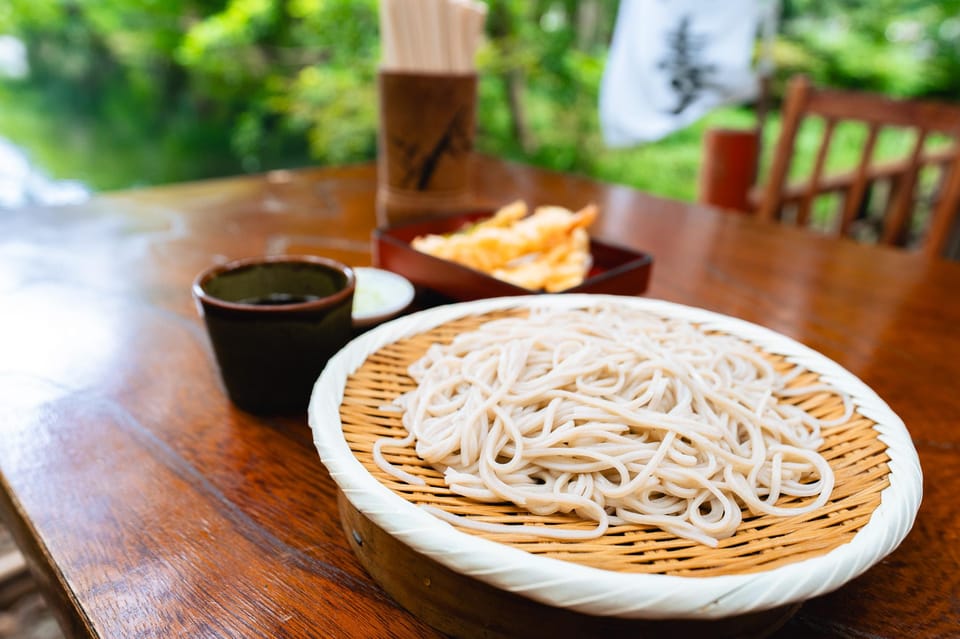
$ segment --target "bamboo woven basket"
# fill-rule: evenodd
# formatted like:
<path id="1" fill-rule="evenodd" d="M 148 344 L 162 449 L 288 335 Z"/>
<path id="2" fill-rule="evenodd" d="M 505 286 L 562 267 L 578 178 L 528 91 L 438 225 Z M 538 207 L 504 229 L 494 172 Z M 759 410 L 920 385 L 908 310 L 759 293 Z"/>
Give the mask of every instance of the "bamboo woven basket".
<path id="1" fill-rule="evenodd" d="M 500 298 L 439 308 L 388 323 L 354 341 L 332 360 L 317 383 L 310 407 L 310 420 L 319 454 L 342 492 L 341 513 L 348 539 L 369 572 L 402 604 L 440 629 L 461 636 L 511 636 L 548 636 L 575 628 L 608 636 L 666 632 L 710 632 L 715 636 L 761 636 L 787 619 L 804 600 L 840 587 L 894 550 L 912 526 L 921 498 L 921 473 L 917 456 L 903 423 L 875 393 L 834 362 L 788 338 L 758 326 L 706 311 L 649 299 L 582 295 Z M 479 521 L 590 528 L 592 524 L 571 516 L 535 516 L 508 504 L 481 504 L 450 492 L 438 471 L 421 460 L 412 449 L 383 448 L 388 460 L 426 481 L 426 486 L 409 485 L 386 474 L 372 462 L 372 445 L 379 437 L 403 437 L 400 415 L 386 406 L 414 385 L 405 370 L 433 342 L 444 343 L 494 317 L 527 313 L 533 305 L 578 307 L 602 302 L 624 304 L 664 316 L 679 317 L 752 341 L 779 370 L 803 369 L 793 384 L 822 383 L 852 396 L 856 409 L 848 423 L 824 429 L 821 451 L 835 472 L 836 485 L 828 503 L 812 513 L 785 518 L 745 514 L 737 533 L 713 549 L 653 528 L 633 525 L 611 527 L 602 537 L 587 541 L 547 540 L 529 535 L 484 533 L 450 526 L 418 507 L 426 504 Z M 790 399 L 816 417 L 830 419 L 844 413 L 839 394 L 823 391 Z M 506 610 L 513 619 L 502 625 L 492 620 Z M 462 596 L 448 597 L 451 587 Z"/>

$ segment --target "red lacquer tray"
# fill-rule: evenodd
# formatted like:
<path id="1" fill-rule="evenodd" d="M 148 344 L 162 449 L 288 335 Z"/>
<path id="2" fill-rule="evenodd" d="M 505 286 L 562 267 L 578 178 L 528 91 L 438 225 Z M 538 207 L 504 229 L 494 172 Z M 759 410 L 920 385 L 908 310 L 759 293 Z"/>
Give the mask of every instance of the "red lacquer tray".
<path id="1" fill-rule="evenodd" d="M 374 234 L 374 265 L 401 274 L 418 287 L 432 290 L 454 300 L 463 301 L 495 297 L 536 294 L 540 292 L 520 287 L 459 264 L 417 251 L 409 244 L 415 237 L 428 234 L 443 234 L 452 233 L 483 218 L 491 216 L 494 211 L 479 211 L 464 214 L 450 215 L 375 229 Z M 646 292 L 654 260 L 650 254 L 614 245 L 591 237 L 592 267 L 586 279 L 578 286 L 567 289 L 561 293 L 586 293 L 636 295 Z"/>

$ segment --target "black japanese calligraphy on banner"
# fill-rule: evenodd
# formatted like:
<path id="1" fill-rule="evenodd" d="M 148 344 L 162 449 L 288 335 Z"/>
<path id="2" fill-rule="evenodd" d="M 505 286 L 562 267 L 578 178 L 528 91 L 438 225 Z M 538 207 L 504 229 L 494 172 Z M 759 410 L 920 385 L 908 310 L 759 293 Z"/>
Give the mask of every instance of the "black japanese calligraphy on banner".
<path id="1" fill-rule="evenodd" d="M 754 51 L 764 7 L 770 6 L 769 0 L 727 0 L 710 4 L 701 0 L 621 0 L 615 31 L 600 90 L 600 120 L 605 142 L 612 147 L 622 147 L 656 140 L 693 122 L 720 105 L 751 100 L 757 95 L 757 72 L 753 65 Z"/>
<path id="2" fill-rule="evenodd" d="M 717 70 L 716 65 L 709 63 L 704 56 L 706 36 L 694 34 L 692 30 L 692 22 L 689 16 L 682 16 L 676 28 L 667 32 L 666 37 L 668 56 L 661 60 L 658 67 L 667 71 L 669 75 L 669 85 L 674 90 L 677 100 L 676 105 L 668 111 L 675 115 L 681 113 L 696 100 L 704 89 L 712 86 L 711 79 Z"/>

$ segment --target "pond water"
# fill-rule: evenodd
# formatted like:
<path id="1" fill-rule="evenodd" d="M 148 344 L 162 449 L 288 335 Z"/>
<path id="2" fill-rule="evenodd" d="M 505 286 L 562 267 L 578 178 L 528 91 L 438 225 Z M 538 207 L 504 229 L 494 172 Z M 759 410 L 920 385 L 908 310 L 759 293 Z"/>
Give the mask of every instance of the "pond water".
<path id="1" fill-rule="evenodd" d="M 88 198 L 91 192 L 82 182 L 74 180 L 53 180 L 46 173 L 31 162 L 26 152 L 8 140 L 0 136 L 0 209 L 8 209 L 33 204 L 46 204 L 53 205 L 78 203 Z M 28 72 L 26 49 L 20 40 L 8 35 L 0 35 L 0 78 L 24 78 Z"/>
<path id="2" fill-rule="evenodd" d="M 31 205 L 61 205 L 81 202 L 96 193 L 237 173 L 240 168 L 223 160 L 225 145 L 195 134 L 207 124 L 196 117 L 183 126 L 177 121 L 168 127 L 165 119 L 144 121 L 141 105 L 125 84 L 103 93 L 104 105 L 90 106 L 89 99 L 58 83 L 32 81 L 23 42 L 11 36 L 0 33 L 0 206 L 0 211 Z"/>
<path id="3" fill-rule="evenodd" d="M 90 189 L 78 180 L 55 180 L 47 176 L 42 169 L 33 165 L 24 151 L 7 140 L 0 138 L 0 209 L 9 209 L 33 204 L 52 205 L 74 204 L 86 200 L 90 195 Z"/>

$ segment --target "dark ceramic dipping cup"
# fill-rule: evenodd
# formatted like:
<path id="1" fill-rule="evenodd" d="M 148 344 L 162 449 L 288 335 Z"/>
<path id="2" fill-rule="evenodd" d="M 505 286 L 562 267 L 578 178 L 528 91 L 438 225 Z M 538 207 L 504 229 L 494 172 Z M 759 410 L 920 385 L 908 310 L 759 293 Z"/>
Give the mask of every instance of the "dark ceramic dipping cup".
<path id="1" fill-rule="evenodd" d="M 204 319 L 227 393 L 236 406 L 256 414 L 287 414 L 305 410 L 314 384 L 329 358 L 352 338 L 351 312 L 355 286 L 355 275 L 351 268 L 333 260 L 307 256 L 276 256 L 239 260 L 208 269 L 196 278 L 192 289 L 200 314 Z"/>

